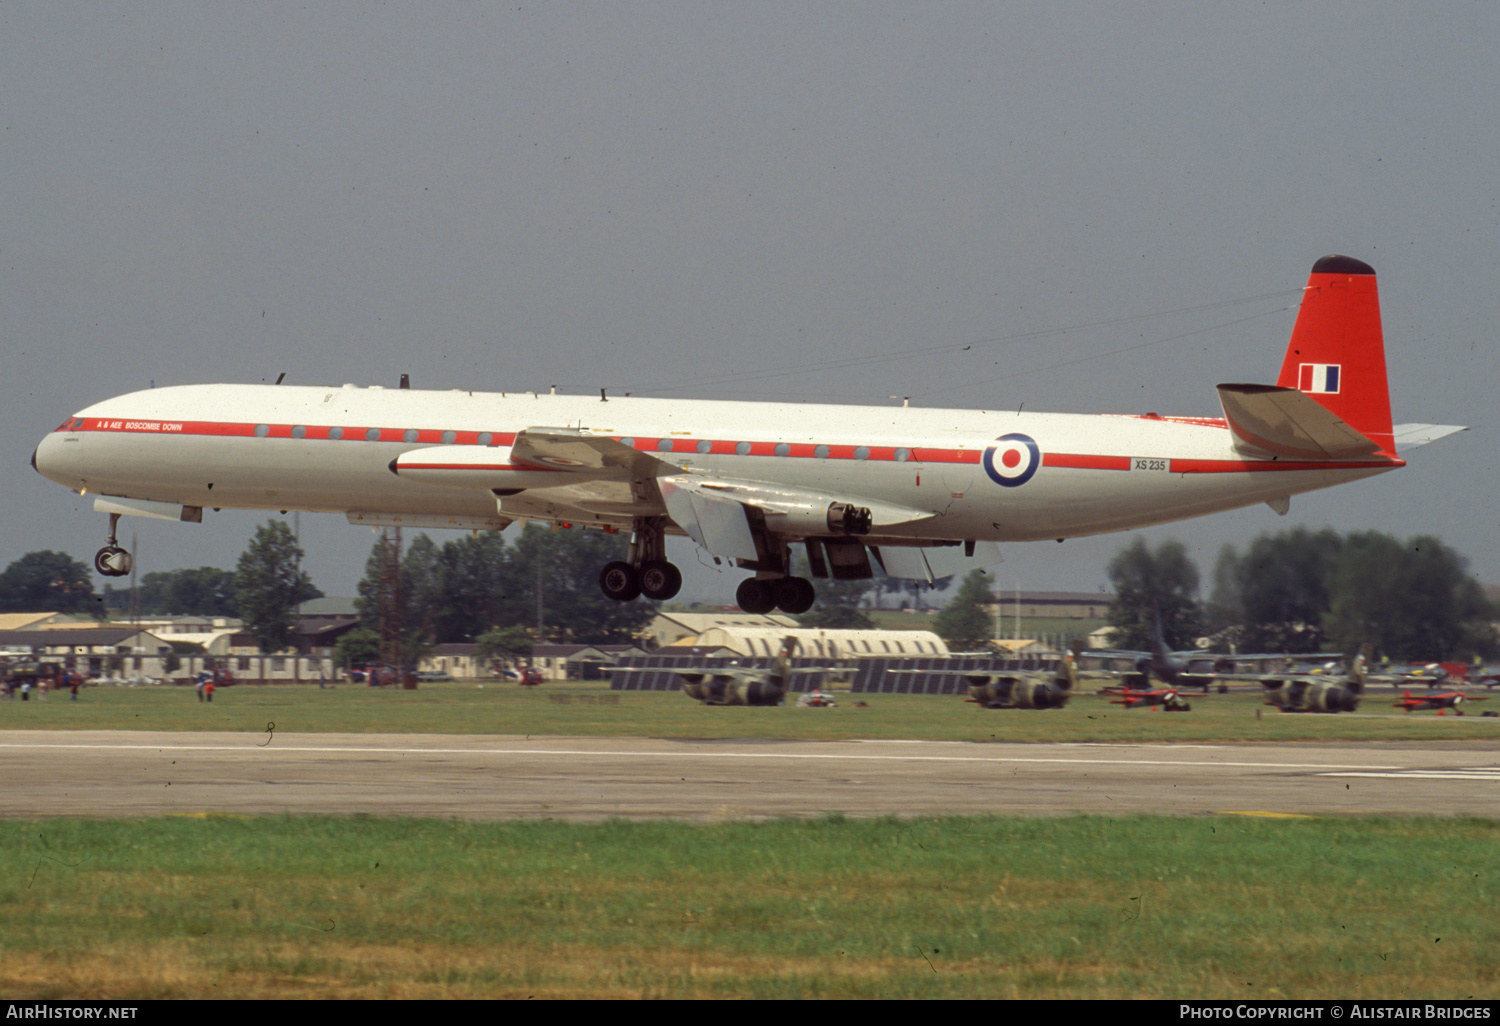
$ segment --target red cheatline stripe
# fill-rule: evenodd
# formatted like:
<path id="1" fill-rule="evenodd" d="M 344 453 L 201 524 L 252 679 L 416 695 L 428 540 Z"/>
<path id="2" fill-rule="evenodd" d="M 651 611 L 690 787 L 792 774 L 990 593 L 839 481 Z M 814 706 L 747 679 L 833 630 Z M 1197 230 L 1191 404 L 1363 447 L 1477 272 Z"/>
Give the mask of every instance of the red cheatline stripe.
<path id="1" fill-rule="evenodd" d="M 256 424 L 223 422 L 109 419 L 87 418 L 75 430 L 68 421 L 56 430 L 223 437 L 255 437 Z M 1229 473 L 1402 467 L 1406 463 L 1398 459 L 1359 461 L 1223 460 L 1171 458 L 1171 473 Z M 1043 453 L 1044 469 L 1130 470 L 1131 457 L 1076 453 Z M 452 429 L 417 429 L 414 441 L 405 440 L 406 428 L 380 428 L 380 442 L 422 445 L 479 445 L 480 431 L 454 431 L 451 442 L 442 437 Z M 979 464 L 983 450 L 909 447 L 911 464 Z M 778 458 L 777 448 L 784 443 L 786 458 L 817 459 L 818 443 L 785 443 L 749 441 L 749 456 Z M 305 425 L 303 440 L 330 440 L 329 433 L 335 426 L 342 429 L 341 441 L 365 441 L 369 426 Z M 633 437 L 632 448 L 648 453 L 671 451 L 695 455 L 700 439 L 676 437 L 671 450 L 660 449 L 661 438 Z M 407 464 L 401 470 L 565 470 L 529 465 Z M 868 461 L 896 462 L 897 446 L 869 446 Z M 854 444 L 828 445 L 825 459 L 856 460 Z M 735 456 L 739 442 L 729 440 L 710 440 L 710 454 Z M 514 445 L 516 432 L 491 432 L 490 447 Z M 266 437 L 291 439 L 292 424 L 269 425 Z M 1222 426 L 1224 422 L 1206 419 L 1211 425 Z M 1160 418 L 1185 421 L 1189 418 Z"/>
<path id="2" fill-rule="evenodd" d="M 1043 467 L 1048 468 L 1114 470 L 1130 470 L 1131 457 L 1078 454 L 1046 453 L 1043 457 Z"/>
<path id="3" fill-rule="evenodd" d="M 1397 468 L 1406 465 L 1404 460 L 1355 461 L 1301 461 L 1285 460 L 1263 461 L 1189 459 L 1174 458 L 1170 462 L 1170 473 L 1230 473 L 1253 472 Z"/>
<path id="4" fill-rule="evenodd" d="M 220 437 L 255 437 L 256 424 L 223 422 L 108 419 L 89 419 L 76 429 L 70 429 L 72 420 L 59 427 L 58 431 L 87 431 Z M 478 445 L 479 431 L 454 431 L 452 441 L 444 440 L 445 429 L 417 429 L 416 438 L 407 442 L 403 428 L 380 428 L 378 441 L 422 445 Z M 370 425 L 304 425 L 302 440 L 366 441 Z M 912 463 L 980 463 L 980 450 L 923 448 L 910 450 Z M 672 450 L 660 449 L 661 438 L 634 437 L 633 448 L 648 453 L 670 451 L 695 454 L 700 438 L 674 437 Z M 788 458 L 818 459 L 818 443 L 786 443 Z M 868 460 L 895 462 L 898 446 L 869 446 Z M 829 445 L 826 459 L 855 460 L 856 445 Z M 710 455 L 737 455 L 737 440 L 710 440 Z M 751 442 L 749 455 L 775 457 L 779 442 Z M 292 439 L 293 424 L 270 424 L 265 438 Z M 492 432 L 491 446 L 515 444 L 516 432 Z M 480 469 L 434 465 L 423 469 Z M 331 440 L 329 432 L 338 427 L 342 437 Z M 519 467 L 514 469 L 541 469 L 533 467 Z"/>

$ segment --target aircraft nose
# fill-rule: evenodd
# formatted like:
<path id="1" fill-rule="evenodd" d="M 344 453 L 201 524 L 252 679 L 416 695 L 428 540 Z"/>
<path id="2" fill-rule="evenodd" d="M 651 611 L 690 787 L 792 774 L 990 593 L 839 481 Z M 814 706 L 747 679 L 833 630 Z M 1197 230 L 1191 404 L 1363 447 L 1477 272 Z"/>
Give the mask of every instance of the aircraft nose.
<path id="1" fill-rule="evenodd" d="M 73 487 L 77 486 L 73 479 L 78 475 L 70 473 L 69 461 L 63 455 L 63 443 L 59 434 L 55 432 L 46 436 L 39 442 L 32 455 L 31 464 L 36 471 L 51 480 Z"/>

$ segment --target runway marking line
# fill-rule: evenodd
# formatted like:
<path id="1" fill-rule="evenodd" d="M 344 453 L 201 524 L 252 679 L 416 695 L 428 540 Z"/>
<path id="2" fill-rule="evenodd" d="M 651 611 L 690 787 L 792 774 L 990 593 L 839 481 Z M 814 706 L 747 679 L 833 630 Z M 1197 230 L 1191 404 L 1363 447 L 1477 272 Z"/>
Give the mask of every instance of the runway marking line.
<path id="1" fill-rule="evenodd" d="M 1480 781 L 1500 783 L 1500 768 L 1442 770 L 1428 769 L 1412 769 L 1387 772 L 1339 770 L 1319 775 L 1346 777 L 1359 777 L 1389 779 L 1443 779 Z"/>
<path id="2" fill-rule="evenodd" d="M 541 756 L 614 758 L 868 761 L 999 764 L 1068 764 L 1125 766 L 1161 766 L 1200 769 L 1216 767 L 1288 770 L 1391 772 L 1404 770 L 1394 765 L 1259 762 L 1224 760 L 1197 762 L 1164 759 L 992 756 L 889 755 L 850 753 L 730 752 L 719 751 L 701 752 L 656 750 L 638 751 L 609 751 L 580 749 L 498 748 L 436 748 L 301 746 L 263 747 L 250 743 L 243 745 L 215 745 L 201 744 L 173 745 L 26 743 L 0 742 L 0 749 L 40 749 L 181 752 L 185 751 L 245 753 L 253 749 L 263 755 L 308 753 L 355 754 Z"/>

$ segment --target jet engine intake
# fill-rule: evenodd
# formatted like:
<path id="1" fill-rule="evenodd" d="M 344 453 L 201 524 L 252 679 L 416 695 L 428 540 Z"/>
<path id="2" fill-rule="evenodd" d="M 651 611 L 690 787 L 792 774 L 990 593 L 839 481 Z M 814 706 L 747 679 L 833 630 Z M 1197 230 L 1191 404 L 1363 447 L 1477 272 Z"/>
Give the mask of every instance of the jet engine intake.
<path id="1" fill-rule="evenodd" d="M 803 536 L 831 534 L 835 535 L 860 536 L 869 534 L 874 522 L 872 509 L 843 502 L 834 502 L 827 504 L 765 502 L 760 505 L 766 516 L 766 526 L 775 533 Z"/>
<path id="2" fill-rule="evenodd" d="M 835 502 L 827 508 L 827 526 L 830 531 L 850 535 L 861 536 L 869 534 L 873 523 L 872 511 L 866 507 L 856 507 L 851 504 Z"/>

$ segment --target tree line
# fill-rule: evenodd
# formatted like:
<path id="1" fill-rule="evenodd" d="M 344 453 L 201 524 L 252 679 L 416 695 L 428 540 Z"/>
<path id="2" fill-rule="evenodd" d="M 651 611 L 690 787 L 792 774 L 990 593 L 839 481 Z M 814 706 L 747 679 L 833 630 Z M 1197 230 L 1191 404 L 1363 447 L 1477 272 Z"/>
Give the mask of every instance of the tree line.
<path id="1" fill-rule="evenodd" d="M 1166 644 L 1177 649 L 1193 647 L 1199 637 L 1209 637 L 1217 649 L 1232 644 L 1239 652 L 1342 653 L 1350 656 L 1366 645 L 1390 659 L 1422 662 L 1493 657 L 1500 649 L 1494 624 L 1500 613 L 1468 571 L 1465 558 L 1433 536 L 1421 535 L 1402 540 L 1376 530 L 1346 533 L 1301 527 L 1256 537 L 1241 551 L 1228 544 L 1218 554 L 1207 601 L 1199 601 L 1200 575 L 1180 542 L 1167 540 L 1154 549 L 1138 538 L 1115 556 L 1107 569 L 1116 597 L 1108 615 L 1119 648 L 1149 649 L 1153 619 L 1159 614 Z"/>
<path id="2" fill-rule="evenodd" d="M 144 616 L 186 615 L 239 618 L 264 651 L 278 651 L 289 646 L 296 623 L 296 608 L 303 602 L 323 596 L 301 568 L 303 553 L 286 522 L 273 519 L 258 527 L 233 571 L 209 567 L 145 573 L 135 589 L 95 591 L 89 566 L 64 553 L 47 550 L 27 553 L 0 572 L 0 612 L 49 612 L 92 615 L 100 620 L 135 613 Z"/>
<path id="3" fill-rule="evenodd" d="M 628 535 L 583 530 L 554 530 L 528 523 L 509 544 L 504 534 L 488 532 L 452 539 L 439 546 L 426 533 L 415 536 L 401 552 L 395 585 L 402 631 L 401 646 L 408 663 L 441 643 L 476 643 L 482 659 L 528 654 L 532 643 L 631 643 L 653 617 L 658 605 L 650 601 L 618 602 L 606 598 L 597 586 L 600 569 L 610 561 L 624 559 L 628 553 Z M 355 602 L 362 626 L 340 640 L 339 655 L 350 662 L 374 661 L 379 650 L 380 598 L 388 570 L 386 542 L 381 538 L 372 548 Z"/>
<path id="4" fill-rule="evenodd" d="M 514 651 L 530 641 L 630 642 L 647 625 L 657 606 L 645 601 L 618 603 L 604 597 L 597 585 L 598 570 L 609 561 L 626 557 L 628 536 L 581 530 L 555 531 L 529 524 L 510 544 L 500 533 L 484 532 L 438 544 L 424 533 L 411 539 L 399 561 L 400 616 L 408 635 L 408 653 L 448 642 L 474 642 L 487 633 L 501 631 L 499 642 Z M 84 613 L 103 619 L 116 614 L 237 616 L 267 652 L 289 646 L 299 604 L 322 595 L 301 568 L 303 553 L 286 521 L 273 519 L 258 527 L 233 571 L 210 567 L 144 573 L 134 591 L 116 590 L 95 593 L 90 567 L 62 552 L 28 552 L 0 573 L 0 611 Z M 355 604 L 364 628 L 372 636 L 378 629 L 384 541 L 373 548 Z"/>

